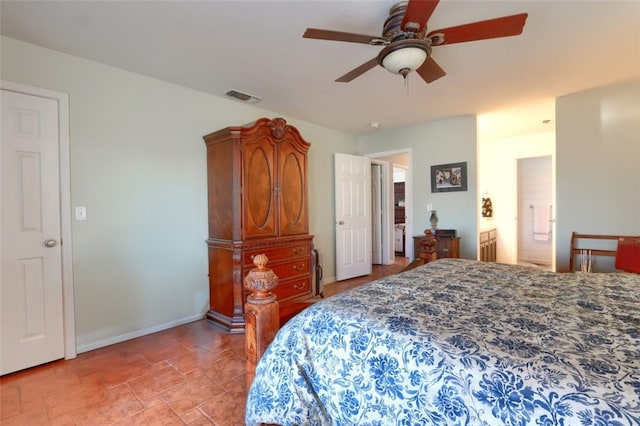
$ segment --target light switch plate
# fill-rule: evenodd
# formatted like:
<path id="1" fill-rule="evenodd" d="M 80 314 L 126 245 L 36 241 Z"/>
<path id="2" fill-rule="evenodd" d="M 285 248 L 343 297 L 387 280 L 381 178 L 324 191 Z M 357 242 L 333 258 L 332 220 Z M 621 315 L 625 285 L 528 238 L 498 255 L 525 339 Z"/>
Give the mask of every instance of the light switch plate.
<path id="1" fill-rule="evenodd" d="M 86 207 L 82 206 L 77 206 L 79 207 L 75 207 L 75 219 L 79 221 L 82 221 L 87 220 L 87 212 Z"/>

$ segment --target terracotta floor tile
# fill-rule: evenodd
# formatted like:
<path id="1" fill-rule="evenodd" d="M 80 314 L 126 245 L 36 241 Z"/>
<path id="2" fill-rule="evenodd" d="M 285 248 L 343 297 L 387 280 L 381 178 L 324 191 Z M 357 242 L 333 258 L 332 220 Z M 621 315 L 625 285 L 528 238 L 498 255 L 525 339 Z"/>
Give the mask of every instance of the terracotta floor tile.
<path id="1" fill-rule="evenodd" d="M 48 395 L 59 393 L 61 389 L 68 389 L 77 386 L 81 383 L 79 377 L 72 372 L 59 370 L 52 370 L 48 369 L 44 371 L 41 379 L 31 376 L 27 378 L 20 385 L 20 399 L 22 403 L 30 401 L 39 400 Z"/>
<path id="2" fill-rule="evenodd" d="M 73 360 L 61 360 L 0 377 L 0 425 L 5 426 L 50 426 L 157 425 L 228 426 L 243 425 L 247 391 L 244 352 L 244 334 L 226 334 L 209 321 L 200 320 L 161 332 L 80 354 Z M 409 262 L 401 263 L 387 267 L 374 266 L 374 274 L 325 286 L 325 295 L 332 295 L 361 284 L 366 281 L 396 272 Z"/>
<path id="3" fill-rule="evenodd" d="M 147 374 L 150 370 L 152 365 L 145 358 L 139 358 L 134 361 L 127 363 L 113 364 L 110 369 L 101 371 L 95 374 L 108 386 L 116 386 Z"/>
<path id="4" fill-rule="evenodd" d="M 138 398 L 144 401 L 150 400 L 178 385 L 184 381 L 184 376 L 173 367 L 169 366 L 159 370 L 154 370 L 149 373 L 128 382 L 128 384 L 134 392 Z"/>
<path id="5" fill-rule="evenodd" d="M 246 393 L 243 388 L 238 387 L 233 391 L 229 391 L 223 394 L 214 397 L 197 407 L 208 416 L 217 426 L 226 425 L 244 424 L 244 418 L 246 402 Z"/>
<path id="6" fill-rule="evenodd" d="M 169 335 L 155 335 L 145 336 L 127 345 L 120 343 L 116 349 L 125 356 L 131 356 L 138 354 L 144 357 L 149 363 L 153 364 L 189 353 L 189 349 L 179 343 L 175 338 L 169 337 Z"/>
<path id="7" fill-rule="evenodd" d="M 0 423 L 4 426 L 44 425 L 48 425 L 48 418 L 44 404 L 40 401 L 33 401 L 28 403 L 20 403 L 19 407 L 19 411 L 10 416 L 5 417 L 4 412 Z"/>
<path id="8" fill-rule="evenodd" d="M 192 422 L 186 423 L 190 426 L 210 426 L 214 424 L 211 420 L 207 419 L 204 415 L 198 419 Z"/>
<path id="9" fill-rule="evenodd" d="M 214 396 L 225 392 L 225 389 L 213 381 L 198 369 L 185 375 L 185 379 L 181 384 L 162 394 L 163 398 L 176 413 L 181 414 L 201 404 Z"/>
<path id="10" fill-rule="evenodd" d="M 19 388 L 16 386 L 6 387 L 5 389 L 4 386 L 0 395 L 0 419 L 4 419 L 20 414 L 21 410 L 19 395 Z"/>
<path id="11" fill-rule="evenodd" d="M 193 351 L 169 360 L 170 364 L 182 373 L 187 373 L 202 367 L 206 367 L 220 359 L 220 353 L 213 353 L 200 347 L 196 346 Z"/>
<path id="12" fill-rule="evenodd" d="M 111 369 L 114 365 L 121 364 L 126 364 L 136 360 L 140 360 L 141 356 L 140 354 L 134 354 L 129 357 L 124 356 L 114 349 L 109 351 L 103 351 L 98 355 L 93 354 L 85 359 L 77 360 L 73 365 L 76 372 L 79 377 L 83 377 L 102 371 Z"/>
<path id="13" fill-rule="evenodd" d="M 171 426 L 173 425 L 180 426 L 184 425 L 183 421 L 166 405 L 157 405 L 132 416 L 124 419 L 114 424 L 116 426 L 131 426 L 138 425 L 145 426 L 154 425 Z"/>
<path id="14" fill-rule="evenodd" d="M 106 390 L 102 382 L 95 380 L 88 380 L 73 386 L 65 387 L 63 391 L 56 392 L 46 395 L 43 399 L 48 414 L 51 419 L 73 411 L 96 403 L 104 399 Z"/>
<path id="15" fill-rule="evenodd" d="M 75 421 L 77 425 L 95 426 L 98 425 L 110 425 L 139 413 L 144 409 L 142 404 L 127 385 L 122 385 L 117 387 L 105 390 L 104 398 L 101 400 L 78 409 L 72 412 Z"/>
<path id="16" fill-rule="evenodd" d="M 50 418 L 49 423 L 50 426 L 75 426 L 76 423 L 74 419 L 72 414 L 68 413 L 67 413 L 60 416 L 54 418 Z"/>
<path id="17" fill-rule="evenodd" d="M 205 424 L 210 424 L 213 422 L 207 418 L 203 413 L 203 412 L 196 407 L 189 409 L 180 414 L 181 419 L 187 424 L 191 424 L 205 419 Z"/>
<path id="18" fill-rule="evenodd" d="M 222 359 L 218 362 L 210 365 L 209 367 L 201 369 L 207 376 L 226 389 L 229 383 L 235 382 L 241 379 L 244 380 L 246 373 L 246 365 L 243 358 L 237 357 L 235 354 Z"/>

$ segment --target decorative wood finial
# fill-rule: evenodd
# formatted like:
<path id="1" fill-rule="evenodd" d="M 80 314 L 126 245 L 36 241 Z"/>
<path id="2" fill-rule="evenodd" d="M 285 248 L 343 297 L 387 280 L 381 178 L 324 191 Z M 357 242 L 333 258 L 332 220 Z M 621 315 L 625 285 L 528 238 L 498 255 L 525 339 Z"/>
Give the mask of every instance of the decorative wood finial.
<path id="1" fill-rule="evenodd" d="M 437 239 L 433 233 L 431 229 L 427 229 L 423 232 L 425 233 L 425 238 L 421 242 L 421 251 L 419 256 L 423 263 L 428 263 L 436 260 L 436 251 L 435 247 L 437 242 Z"/>
<path id="2" fill-rule="evenodd" d="M 281 118 L 274 118 L 268 122 L 268 126 L 271 131 L 272 135 L 275 139 L 282 139 L 284 135 L 284 131 L 287 124 L 285 119 Z"/>
<path id="3" fill-rule="evenodd" d="M 253 262 L 256 267 L 251 270 L 244 279 L 244 287 L 251 292 L 247 299 L 248 303 L 259 304 L 265 304 L 270 303 L 275 300 L 275 295 L 269 291 L 278 285 L 278 278 L 272 269 L 266 267 L 268 260 L 267 256 L 263 254 L 260 254 L 253 257 Z"/>

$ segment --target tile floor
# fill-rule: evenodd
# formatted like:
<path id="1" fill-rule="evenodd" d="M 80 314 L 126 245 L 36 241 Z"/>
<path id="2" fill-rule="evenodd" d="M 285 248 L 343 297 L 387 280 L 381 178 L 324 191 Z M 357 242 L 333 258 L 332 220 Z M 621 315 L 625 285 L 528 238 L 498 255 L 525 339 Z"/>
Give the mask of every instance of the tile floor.
<path id="1" fill-rule="evenodd" d="M 229 335 L 221 331 L 204 319 L 183 326 L 80 354 L 74 360 L 63 360 L 0 377 L 0 424 L 4 426 L 83 425 L 243 425 L 246 394 L 244 348 L 244 335 Z M 409 263 L 405 258 L 397 258 L 396 265 L 375 266 L 372 275 L 329 284 L 324 287 L 325 298 L 371 280 L 398 272 Z"/>

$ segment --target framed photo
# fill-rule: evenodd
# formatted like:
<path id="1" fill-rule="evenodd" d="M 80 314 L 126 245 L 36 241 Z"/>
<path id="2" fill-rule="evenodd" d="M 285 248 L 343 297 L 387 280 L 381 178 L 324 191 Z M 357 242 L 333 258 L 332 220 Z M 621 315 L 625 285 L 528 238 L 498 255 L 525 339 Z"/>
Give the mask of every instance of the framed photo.
<path id="1" fill-rule="evenodd" d="M 467 191 L 467 162 L 460 162 L 458 163 L 454 163 L 431 166 L 431 193 L 440 192 Z"/>

